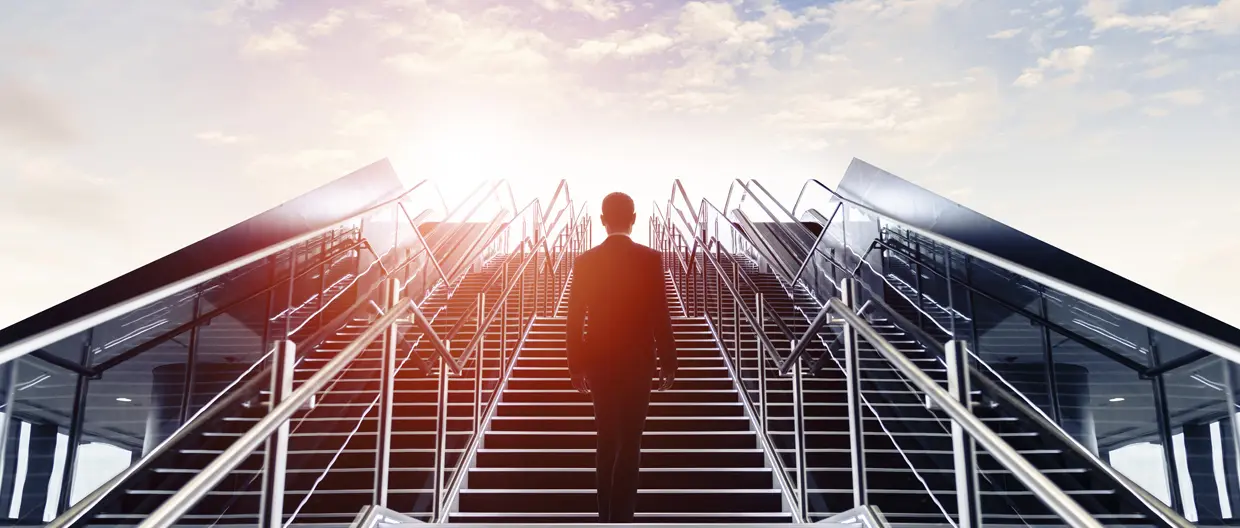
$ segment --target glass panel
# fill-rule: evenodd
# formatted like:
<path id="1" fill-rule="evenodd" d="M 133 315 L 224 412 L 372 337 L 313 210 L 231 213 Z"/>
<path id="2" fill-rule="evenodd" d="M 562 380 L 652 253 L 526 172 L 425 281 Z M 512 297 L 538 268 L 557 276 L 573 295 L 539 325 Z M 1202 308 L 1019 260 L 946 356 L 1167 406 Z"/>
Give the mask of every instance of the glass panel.
<path id="1" fill-rule="evenodd" d="M 0 386 L 5 403 L 0 433 L 5 435 L 3 472 L 0 481 L 0 512 L 14 524 L 39 524 L 55 517 L 64 476 L 68 431 L 78 376 L 32 358 L 21 358 L 5 366 Z M 79 355 L 84 344 L 78 343 Z"/>
<path id="2" fill-rule="evenodd" d="M 1219 358 L 1201 364 L 1171 372 L 1164 376 L 1168 417 L 1176 433 L 1174 442 L 1178 476 L 1185 513 L 1189 520 L 1206 524 L 1218 524 L 1230 516 L 1230 505 L 1226 504 L 1228 495 L 1226 481 L 1235 482 L 1234 467 L 1228 472 L 1222 456 L 1224 450 L 1234 450 L 1233 440 L 1229 435 L 1225 440 L 1221 434 L 1222 425 L 1228 418 L 1224 370 L 1225 362 Z"/>

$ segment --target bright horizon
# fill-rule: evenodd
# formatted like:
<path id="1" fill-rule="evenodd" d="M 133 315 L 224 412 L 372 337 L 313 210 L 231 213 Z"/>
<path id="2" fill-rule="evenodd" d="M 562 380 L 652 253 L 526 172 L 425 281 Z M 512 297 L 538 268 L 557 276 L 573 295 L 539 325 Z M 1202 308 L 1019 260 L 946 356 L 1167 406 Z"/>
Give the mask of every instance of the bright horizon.
<path id="1" fill-rule="evenodd" d="M 465 188 L 484 178 L 511 178 L 522 193 L 550 192 L 556 179 L 567 178 L 579 201 L 620 189 L 633 195 L 642 215 L 667 198 L 672 178 L 683 178 L 692 198 L 721 199 L 731 178 L 758 178 L 788 201 L 807 177 L 834 185 L 855 156 L 1234 325 L 1240 325 L 1240 284 L 1202 271 L 1240 266 L 1240 208 L 1235 207 L 1240 69 L 1240 14 L 1236 0 L 1199 0 L 1187 6 L 1168 0 L 1040 0 L 1021 4 L 970 0 L 737 0 L 715 1 L 539 0 L 533 1 L 377 0 L 339 8 L 318 1 L 220 0 L 116 6 L 83 0 L 6 4 L 0 27 L 0 238 L 16 249 L 0 254 L 0 272 L 19 278 L 0 284 L 0 327 L 8 325 L 378 159 L 389 157 L 406 182 L 428 177 Z"/>

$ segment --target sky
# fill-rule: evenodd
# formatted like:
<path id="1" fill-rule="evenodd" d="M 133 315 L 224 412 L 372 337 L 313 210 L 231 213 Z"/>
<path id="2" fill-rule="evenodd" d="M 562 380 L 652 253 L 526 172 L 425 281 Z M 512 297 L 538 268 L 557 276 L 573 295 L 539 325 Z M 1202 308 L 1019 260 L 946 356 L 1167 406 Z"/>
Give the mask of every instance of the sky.
<path id="1" fill-rule="evenodd" d="M 1240 0 L 1032 0 L 728 0 L 682 2 L 627 0 L 381 0 L 377 1 L 203 0 L 172 2 L 45 0 L 0 6 L 0 258 L 0 326 L 5 326 L 385 156 L 408 182 L 434 177 L 451 194 L 482 178 L 508 177 L 527 198 L 550 191 L 555 180 L 567 178 L 578 201 L 625 189 L 643 204 L 666 201 L 672 178 L 683 178 L 693 197 L 721 198 L 732 178 L 758 178 L 789 202 L 807 177 L 834 184 L 856 156 L 1221 319 L 1240 326 L 1240 287 L 1224 273 L 1240 266 L 1240 177 Z"/>

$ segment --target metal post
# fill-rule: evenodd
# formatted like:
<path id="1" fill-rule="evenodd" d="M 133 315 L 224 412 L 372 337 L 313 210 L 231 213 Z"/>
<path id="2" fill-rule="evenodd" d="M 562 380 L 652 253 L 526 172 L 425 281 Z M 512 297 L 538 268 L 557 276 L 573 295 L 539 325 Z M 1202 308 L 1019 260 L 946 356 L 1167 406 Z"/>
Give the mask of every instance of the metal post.
<path id="1" fill-rule="evenodd" d="M 290 254 L 290 267 L 289 274 L 287 308 L 284 314 L 284 330 L 281 339 L 287 339 L 292 329 L 292 312 L 295 305 L 295 284 L 297 268 L 296 266 L 297 254 L 296 248 L 299 246 L 294 246 L 293 250 Z"/>
<path id="2" fill-rule="evenodd" d="M 397 347 L 399 336 L 398 325 L 394 322 L 387 331 L 383 344 L 380 366 L 380 385 L 376 455 L 376 466 L 374 496 L 373 504 L 386 507 L 390 481 L 389 477 L 395 391 L 394 390 Z M 400 281 L 394 278 L 389 281 L 384 305 L 385 309 L 395 309 L 401 288 Z"/>
<path id="3" fill-rule="evenodd" d="M 439 518 L 443 505 L 443 479 L 446 462 L 445 457 L 445 447 L 449 399 L 448 385 L 450 381 L 449 374 L 449 369 L 445 359 L 440 356 L 437 395 L 437 402 L 434 472 L 433 495 L 431 509 L 433 514 L 432 519 Z M 449 341 L 446 345 L 450 351 L 451 345 Z"/>
<path id="4" fill-rule="evenodd" d="M 974 441 L 965 431 L 959 422 L 953 420 L 951 424 L 959 528 L 973 528 L 982 526 L 982 516 L 978 486 L 978 473 L 976 459 L 976 447 Z M 972 409 L 969 369 L 968 345 L 966 341 L 951 340 L 945 346 L 948 375 L 948 388 L 953 397 L 968 409 Z"/>
<path id="5" fill-rule="evenodd" d="M 62 513 L 71 506 L 70 502 L 74 479 L 78 466 L 76 459 L 82 436 L 82 430 L 86 413 L 89 378 L 78 373 L 76 380 L 72 412 L 67 436 L 65 460 L 62 474 L 61 485 L 58 501 L 57 514 Z M 93 343 L 94 327 L 86 332 L 86 339 L 82 346 L 79 364 L 89 368 L 92 362 L 91 350 Z M 5 409 L 7 413 L 12 414 L 12 409 Z M 0 437 L 6 440 L 0 440 L 7 442 L 7 437 Z"/>
<path id="6" fill-rule="evenodd" d="M 739 298 L 733 298 L 733 349 L 736 360 L 738 379 L 742 382 L 742 388 L 744 379 L 741 361 L 742 357 L 741 352 L 742 341 L 741 334 L 741 314 L 742 306 Z M 732 283 L 739 288 L 737 263 L 733 260 L 731 269 L 732 273 Z"/>
<path id="7" fill-rule="evenodd" d="M 7 454 L 8 440 L 16 406 L 16 388 L 18 380 L 18 369 L 22 360 L 18 358 L 0 366 L 4 369 L 4 375 L 7 379 L 7 389 L 4 401 L 4 416 L 0 421 L 0 476 L 5 475 L 9 468 L 4 468 Z M 8 517 L 8 511 L 3 511 L 4 517 Z M 16 476 L 14 476 L 13 486 L 16 487 Z M 16 475 L 16 468 L 12 469 Z M 5 508 L 11 504 L 4 504 Z"/>
<path id="8" fill-rule="evenodd" d="M 802 400 L 803 376 L 800 362 L 793 367 L 793 378 L 792 397 L 794 428 L 794 448 L 796 459 L 796 482 L 798 507 L 801 519 L 808 518 L 807 470 L 806 443 L 804 421 L 804 412 Z M 791 344 L 794 350 L 796 345 L 795 341 Z"/>
<path id="9" fill-rule="evenodd" d="M 194 380 L 196 376 L 196 356 L 200 325 L 196 325 L 191 328 L 187 346 L 186 363 L 182 389 L 182 396 L 178 416 L 178 424 L 184 424 L 188 419 L 192 405 Z M 198 289 L 193 304 L 193 309 L 191 321 L 195 320 L 200 316 L 202 290 Z"/>
<path id="10" fill-rule="evenodd" d="M 501 334 L 500 359 L 500 366 L 501 372 L 507 372 L 508 360 L 508 323 L 510 297 L 504 299 L 501 311 Z M 506 255 L 506 259 L 503 265 L 503 282 L 506 288 L 509 283 L 509 262 Z"/>
<path id="11" fill-rule="evenodd" d="M 482 389 L 485 354 L 486 330 L 483 326 L 485 315 L 485 305 L 486 293 L 481 291 L 478 295 L 477 332 L 479 340 L 476 352 L 475 367 L 475 377 L 473 405 L 473 427 L 476 434 L 480 434 Z"/>
<path id="12" fill-rule="evenodd" d="M 852 472 L 854 507 L 861 507 L 867 504 L 867 493 L 864 451 L 864 435 L 860 377 L 861 373 L 856 329 L 845 322 L 843 330 L 843 338 L 845 354 L 848 413 L 850 440 L 850 453 Z M 855 283 L 850 279 L 843 279 L 842 284 L 842 302 L 852 310 L 855 305 Z"/>
<path id="13" fill-rule="evenodd" d="M 315 327 L 316 331 L 322 327 L 323 321 L 322 309 L 325 303 L 327 280 L 328 263 L 325 259 L 329 249 L 325 237 L 320 245 L 320 259 L 319 274 L 320 278 L 319 285 L 320 293 L 317 299 L 315 312 L 316 314 L 316 322 Z"/>
<path id="14" fill-rule="evenodd" d="M 759 334 L 755 344 L 757 373 L 758 377 L 759 406 L 760 407 L 762 434 L 766 434 L 769 430 L 769 421 L 767 399 L 765 354 L 762 346 L 763 341 L 760 337 L 764 332 L 764 310 L 763 306 L 764 294 L 760 292 L 756 294 L 757 304 L 757 317 L 758 328 L 756 329 Z"/>
<path id="15" fill-rule="evenodd" d="M 267 528 L 275 528 L 283 525 L 283 507 L 288 448 L 289 422 L 285 421 L 267 441 L 265 451 L 262 492 L 260 499 L 259 525 Z M 277 348 L 272 355 L 273 363 L 270 380 L 270 408 L 274 408 L 288 397 L 293 388 L 293 377 L 295 362 L 295 344 L 287 339 L 276 342 Z"/>

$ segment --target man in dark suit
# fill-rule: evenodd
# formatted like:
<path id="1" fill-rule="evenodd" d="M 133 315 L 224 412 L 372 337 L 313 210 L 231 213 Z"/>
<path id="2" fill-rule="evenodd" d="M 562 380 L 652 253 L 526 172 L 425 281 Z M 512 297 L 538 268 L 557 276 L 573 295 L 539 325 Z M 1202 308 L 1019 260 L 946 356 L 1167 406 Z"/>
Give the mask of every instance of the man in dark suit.
<path id="1" fill-rule="evenodd" d="M 677 360 L 660 254 L 648 247 L 634 243 L 630 237 L 636 218 L 633 200 L 623 193 L 612 193 L 603 199 L 601 220 L 608 233 L 607 239 L 600 245 L 580 255 L 574 265 L 567 324 L 568 366 L 574 389 L 592 395 L 597 433 L 597 479 L 600 522 L 633 523 L 639 482 L 641 441 L 649 405 L 652 382 L 657 364 L 660 391 L 670 388 L 676 376 Z"/>

